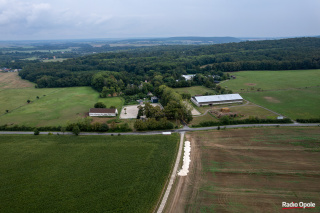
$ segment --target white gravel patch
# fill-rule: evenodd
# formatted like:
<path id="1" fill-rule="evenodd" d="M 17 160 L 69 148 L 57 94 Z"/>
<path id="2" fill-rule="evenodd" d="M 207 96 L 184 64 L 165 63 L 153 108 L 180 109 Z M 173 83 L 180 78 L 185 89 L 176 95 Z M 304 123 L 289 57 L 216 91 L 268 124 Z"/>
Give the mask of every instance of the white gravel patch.
<path id="1" fill-rule="evenodd" d="M 144 108 L 144 105 L 127 105 L 129 106 L 124 106 L 121 111 L 120 118 L 121 119 L 126 119 L 137 118 L 138 112 L 138 106 L 143 106 Z M 156 103 L 153 103 L 150 105 L 155 106 L 160 106 L 162 109 L 161 105 Z M 126 110 L 123 109 L 126 108 Z"/>
<path id="2" fill-rule="evenodd" d="M 182 168 L 178 173 L 179 176 L 186 176 L 188 174 L 189 170 L 189 166 L 191 161 L 190 156 L 191 148 L 190 141 L 185 141 L 184 151 L 183 164 Z"/>

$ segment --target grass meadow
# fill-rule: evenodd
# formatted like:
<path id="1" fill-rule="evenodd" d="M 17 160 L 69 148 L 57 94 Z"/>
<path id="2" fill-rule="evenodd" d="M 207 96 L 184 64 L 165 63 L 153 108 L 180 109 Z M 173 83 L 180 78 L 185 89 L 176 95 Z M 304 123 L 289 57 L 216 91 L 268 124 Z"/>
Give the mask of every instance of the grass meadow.
<path id="1" fill-rule="evenodd" d="M 243 97 L 251 102 L 258 104 L 281 114 L 292 119 L 303 118 L 320 118 L 320 110 L 319 106 L 320 100 L 320 86 L 315 88 L 299 89 L 295 90 L 279 91 L 269 91 L 254 93 L 245 93 L 241 94 Z"/>
<path id="2" fill-rule="evenodd" d="M 236 93 L 243 92 L 248 90 L 250 93 L 252 86 L 256 89 L 260 88 L 263 90 L 277 90 L 297 88 L 308 87 L 320 86 L 320 70 L 291 70 L 287 71 L 248 71 L 234 72 L 229 75 L 235 75 L 237 79 L 233 79 L 222 83 L 221 86 L 226 87 Z"/>
<path id="3" fill-rule="evenodd" d="M 94 104 L 99 101 L 104 103 L 108 106 L 106 107 L 115 106 L 120 110 L 123 103 L 123 99 L 118 97 L 99 99 L 99 94 L 90 87 L 72 87 L 70 88 L 48 88 L 43 89 L 27 88 L 7 89 L 0 92 L 0 101 L 5 104 L 0 106 L 0 112 L 3 113 L 8 109 L 9 113 L 1 116 L 0 125 L 7 124 L 15 124 L 31 126 L 48 126 L 65 125 L 68 121 L 72 122 L 84 117 L 89 110 L 89 108 L 93 108 Z M 27 103 L 28 98 L 32 103 Z M 35 98 L 39 95 L 39 99 Z M 16 109 L 17 107 L 21 108 Z"/>
<path id="4" fill-rule="evenodd" d="M 29 135 L 0 135 L 0 191 L 0 212 L 144 212 L 152 212 L 158 201 L 171 169 L 177 149 L 179 139 L 178 135 L 128 136 L 91 136 L 41 135 L 37 136 Z"/>
<path id="5" fill-rule="evenodd" d="M 173 89 L 177 92 L 181 94 L 184 93 L 188 93 L 192 95 L 190 96 L 201 95 L 202 95 L 207 92 L 211 93 L 215 91 L 213 90 L 203 86 L 193 86 L 191 87 L 175 88 Z"/>
<path id="6" fill-rule="evenodd" d="M 290 71 L 246 71 L 230 73 L 236 76 L 236 79 L 230 80 L 222 83 L 221 86 L 226 86 L 234 92 L 240 92 L 242 97 L 249 101 L 267 108 L 292 119 L 303 118 L 320 118 L 320 112 L 319 108 L 320 98 L 320 70 L 292 70 Z M 262 88 L 262 91 L 258 92 L 258 88 Z"/>

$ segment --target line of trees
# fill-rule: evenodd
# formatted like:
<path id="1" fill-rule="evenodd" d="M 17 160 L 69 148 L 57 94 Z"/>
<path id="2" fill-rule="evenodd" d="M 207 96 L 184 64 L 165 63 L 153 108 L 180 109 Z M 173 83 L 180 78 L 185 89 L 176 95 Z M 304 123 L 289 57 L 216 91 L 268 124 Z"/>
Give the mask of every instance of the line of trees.
<path id="1" fill-rule="evenodd" d="M 222 80 L 227 77 L 222 73 L 228 71 L 253 70 L 279 70 L 302 69 L 320 69 L 320 38 L 295 38 L 289 39 L 233 43 L 213 45 L 190 46 L 186 45 L 172 46 L 164 46 L 140 48 L 118 52 L 112 52 L 89 55 L 68 60 L 58 63 L 27 62 L 19 65 L 24 69 L 18 73 L 22 78 L 37 83 L 38 87 L 92 86 L 100 92 L 106 87 L 104 92 L 109 94 L 113 92 L 108 90 L 113 90 L 116 92 L 120 89 L 122 90 L 133 85 L 138 86 L 147 79 L 153 86 L 157 87 L 163 84 L 173 87 L 183 87 L 195 85 L 205 85 L 212 87 L 213 83 L 209 76 L 212 75 L 219 76 Z M 186 81 L 180 75 L 189 73 L 194 74 L 203 74 L 206 78 L 199 78 L 192 81 Z M 20 60 L 16 63 L 23 63 Z M 102 74 L 95 75 L 102 72 Z M 103 82 L 100 80 L 104 78 Z"/>

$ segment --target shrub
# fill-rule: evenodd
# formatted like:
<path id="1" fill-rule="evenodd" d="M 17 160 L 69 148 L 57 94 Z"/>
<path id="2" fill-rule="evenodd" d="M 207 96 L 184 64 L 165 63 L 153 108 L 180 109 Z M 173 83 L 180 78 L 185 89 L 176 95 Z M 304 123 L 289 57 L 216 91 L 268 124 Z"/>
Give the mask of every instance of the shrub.
<path id="1" fill-rule="evenodd" d="M 94 106 L 94 108 L 106 108 L 106 105 L 105 104 L 101 102 L 97 102 Z"/>
<path id="2" fill-rule="evenodd" d="M 73 134 L 75 134 L 77 137 L 80 133 L 80 127 L 79 129 L 78 125 L 75 125 L 72 130 Z"/>
<path id="3" fill-rule="evenodd" d="M 38 129 L 36 127 L 34 130 L 34 135 L 39 135 L 40 133 Z"/>

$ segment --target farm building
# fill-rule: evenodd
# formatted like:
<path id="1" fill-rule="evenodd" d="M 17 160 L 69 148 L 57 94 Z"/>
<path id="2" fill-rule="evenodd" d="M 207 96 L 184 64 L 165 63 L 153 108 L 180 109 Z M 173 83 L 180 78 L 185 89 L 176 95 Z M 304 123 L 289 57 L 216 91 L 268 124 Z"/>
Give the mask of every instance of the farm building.
<path id="1" fill-rule="evenodd" d="M 159 101 L 159 99 L 155 96 L 153 97 L 151 97 L 151 103 L 158 103 Z"/>
<path id="2" fill-rule="evenodd" d="M 118 112 L 117 109 L 113 109 L 101 108 L 91 108 L 89 111 L 89 116 L 117 116 Z"/>
<path id="3" fill-rule="evenodd" d="M 228 94 L 224 95 L 220 95 L 202 96 L 196 96 L 191 98 L 191 101 L 198 106 L 211 105 L 224 104 L 237 103 L 241 103 L 243 102 L 243 98 L 238 94 Z"/>
<path id="4" fill-rule="evenodd" d="M 182 75 L 183 78 L 185 78 L 185 80 L 192 80 L 192 78 L 196 75 L 194 74 L 190 74 L 188 75 Z"/>

